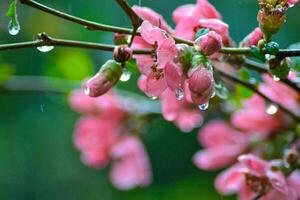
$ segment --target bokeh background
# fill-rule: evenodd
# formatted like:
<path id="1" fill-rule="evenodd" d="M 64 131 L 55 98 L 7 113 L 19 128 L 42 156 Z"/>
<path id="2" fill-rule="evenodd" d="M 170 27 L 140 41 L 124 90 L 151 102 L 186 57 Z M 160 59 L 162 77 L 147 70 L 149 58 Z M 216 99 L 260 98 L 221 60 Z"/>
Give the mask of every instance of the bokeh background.
<path id="1" fill-rule="evenodd" d="M 234 197 L 225 197 L 218 194 L 213 187 L 214 178 L 218 172 L 206 172 L 198 170 L 191 162 L 192 155 L 201 148 L 196 139 L 197 130 L 189 134 L 184 134 L 177 130 L 172 124 L 160 119 L 150 122 L 149 129 L 145 137 L 145 143 L 152 162 L 154 177 L 154 182 L 149 188 L 123 192 L 118 191 L 111 186 L 108 177 L 108 169 L 98 170 L 87 168 L 80 162 L 79 154 L 74 148 L 72 142 L 73 127 L 79 115 L 71 110 L 67 103 L 67 95 L 61 95 L 38 92 L 9 92 L 0 90 L 0 199 L 19 200 L 75 200 L 79 199 L 92 200 L 133 200 L 172 199 L 199 200 L 214 199 L 219 200 L 234 199 Z M 106 59 L 110 58 L 112 54 L 103 52 L 66 48 L 56 48 L 48 53 L 42 53 L 34 49 L 28 49 L 0 52 L 0 72 L 12 68 L 16 75 L 36 75 L 56 77 L 73 80 L 81 80 L 95 72 Z M 10 36 L 7 31 L 7 26 L 9 19 L 4 16 L 10 1 L 2 0 L 0 4 L 0 44 L 32 40 L 37 33 L 46 31 L 49 35 L 62 38 L 107 43 L 112 43 L 112 34 L 86 30 L 82 27 L 22 5 L 18 5 L 19 17 L 22 30 L 17 36 Z M 122 26 L 130 26 L 130 22 L 126 16 L 113 0 L 40 0 L 40 2 L 80 17 L 104 23 Z M 210 0 L 222 14 L 225 22 L 229 23 L 231 35 L 234 40 L 239 41 L 256 26 L 257 0 Z M 275 38 L 280 43 L 281 47 L 286 47 L 290 44 L 300 41 L 299 21 L 300 17 L 300 6 L 296 6 L 288 12 L 288 22 Z M 173 25 L 171 17 L 172 12 L 177 6 L 195 2 L 192 0 L 129 0 L 128 3 L 150 7 L 163 14 L 169 23 Z M 118 87 L 136 92 L 136 76 L 128 82 L 119 84 Z"/>

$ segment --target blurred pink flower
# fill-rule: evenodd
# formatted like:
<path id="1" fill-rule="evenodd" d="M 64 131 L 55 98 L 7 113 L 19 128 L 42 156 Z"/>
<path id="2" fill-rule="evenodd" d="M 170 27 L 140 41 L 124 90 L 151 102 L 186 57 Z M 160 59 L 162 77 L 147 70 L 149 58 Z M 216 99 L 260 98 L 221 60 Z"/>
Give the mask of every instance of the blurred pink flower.
<path id="1" fill-rule="evenodd" d="M 294 6 L 294 4 L 298 3 L 299 0 L 288 0 L 289 7 L 290 6 Z"/>
<path id="2" fill-rule="evenodd" d="M 151 168 L 149 160 L 146 152 L 143 145 L 137 137 L 133 136 L 127 136 L 120 139 L 117 144 L 115 144 L 111 151 L 111 157 L 115 160 L 112 166 L 111 173 L 111 180 L 114 185 L 118 188 L 124 190 L 132 189 L 138 186 L 147 186 L 152 182 Z"/>
<path id="3" fill-rule="evenodd" d="M 200 151 L 195 154 L 193 159 L 196 166 L 202 169 L 211 170 L 218 169 L 226 166 L 230 164 L 235 162 L 236 158 L 247 149 L 248 145 L 249 145 L 250 137 L 239 132 L 230 127 L 226 122 L 217 120 L 208 123 L 199 131 L 198 136 L 200 142 L 205 149 Z"/>
<path id="4" fill-rule="evenodd" d="M 86 165 L 97 168 L 105 167 L 108 163 L 110 159 L 109 152 L 110 154 L 110 149 L 114 143 L 117 138 L 118 134 L 118 124 L 114 123 L 114 121 L 107 120 L 95 117 L 82 117 L 78 122 L 75 129 L 74 138 L 74 142 L 77 149 L 80 150 L 82 160 Z"/>
<path id="5" fill-rule="evenodd" d="M 263 39 L 264 35 L 260 28 L 256 27 L 258 28 L 255 28 L 250 34 L 245 37 L 241 43 L 241 46 L 249 47 L 255 45 L 253 46 L 257 46 L 257 45 L 259 41 L 259 40 Z"/>
<path id="6" fill-rule="evenodd" d="M 189 132 L 195 128 L 200 126 L 203 122 L 203 118 L 200 112 L 196 107 L 189 103 L 183 98 L 182 100 L 177 100 L 175 97 L 175 92 L 170 89 L 168 89 L 161 95 L 162 113 L 164 118 L 169 121 L 174 121 L 174 122 L 179 129 L 184 132 Z"/>
<path id="7" fill-rule="evenodd" d="M 192 40 L 196 39 L 194 37 L 196 33 L 200 27 L 199 23 L 199 19 L 213 18 L 220 19 L 221 19 L 221 16 L 217 10 L 206 0 L 198 0 L 196 5 L 190 4 L 181 6 L 176 9 L 173 13 L 173 19 L 176 24 L 176 28 L 175 33 L 176 36 L 184 38 L 185 39 Z"/>

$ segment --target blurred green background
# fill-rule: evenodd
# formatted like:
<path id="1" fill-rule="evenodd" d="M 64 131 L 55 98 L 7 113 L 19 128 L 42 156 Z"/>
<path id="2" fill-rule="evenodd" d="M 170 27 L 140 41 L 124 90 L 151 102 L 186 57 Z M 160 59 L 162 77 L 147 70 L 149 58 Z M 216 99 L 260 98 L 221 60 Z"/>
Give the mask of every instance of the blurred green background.
<path id="1" fill-rule="evenodd" d="M 234 199 L 234 197 L 225 197 L 218 194 L 213 187 L 213 181 L 217 172 L 206 172 L 196 169 L 191 162 L 192 155 L 201 148 L 196 139 L 197 130 L 189 134 L 180 133 L 173 125 L 161 119 L 151 122 L 145 141 L 152 162 L 154 177 L 154 183 L 148 188 L 125 192 L 118 191 L 109 184 L 107 169 L 101 170 L 89 169 L 80 162 L 79 154 L 74 148 L 72 142 L 72 134 L 74 125 L 79 116 L 68 107 L 66 96 L 36 92 L 0 92 L 0 199 L 19 200 L 75 200 L 83 199 L 87 200 L 136 199 L 142 200 L 179 199 L 192 200 L 221 199 Z M 41 75 L 54 76 L 74 80 L 80 80 L 94 72 L 111 54 L 98 51 L 94 51 L 65 48 L 56 48 L 48 53 L 42 53 L 34 49 L 28 49 L 0 52 L 0 69 L 9 66 L 14 67 L 16 75 Z M 22 29 L 18 36 L 10 36 L 7 31 L 7 25 L 9 20 L 5 15 L 9 1 L 0 1 L 0 44 L 32 40 L 37 33 L 46 31 L 49 35 L 61 38 L 107 43 L 112 43 L 112 34 L 86 30 L 82 27 L 38 11 L 23 5 L 18 6 L 20 22 Z M 113 0 L 40 0 L 40 2 L 80 17 L 104 23 L 122 26 L 130 26 L 130 22 Z M 257 0 L 252 0 L 210 0 L 222 14 L 225 22 L 229 23 L 231 35 L 234 40 L 239 41 L 256 26 Z M 288 22 L 275 38 L 283 46 L 300 41 L 299 21 L 300 17 L 300 5 L 289 11 Z M 169 23 L 173 25 L 171 19 L 172 12 L 178 5 L 195 2 L 191 0 L 130 0 L 129 3 L 150 7 L 163 14 Z M 135 77 L 128 82 L 119 84 L 121 88 L 136 91 Z"/>

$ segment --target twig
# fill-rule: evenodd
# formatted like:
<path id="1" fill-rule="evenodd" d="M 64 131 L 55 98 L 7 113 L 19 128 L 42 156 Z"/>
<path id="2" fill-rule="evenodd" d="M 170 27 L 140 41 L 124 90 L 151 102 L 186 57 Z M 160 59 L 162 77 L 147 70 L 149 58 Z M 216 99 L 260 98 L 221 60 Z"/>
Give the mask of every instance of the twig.
<path id="1" fill-rule="evenodd" d="M 256 93 L 267 101 L 278 106 L 278 108 L 290 116 L 295 120 L 298 122 L 300 121 L 300 116 L 297 115 L 285 107 L 278 103 L 273 101 L 273 100 L 268 97 L 258 90 L 256 86 L 252 84 L 239 79 L 234 76 L 224 72 L 220 70 L 218 70 L 221 76 L 229 80 L 239 84 L 251 90 Z"/>
<path id="2" fill-rule="evenodd" d="M 73 47 L 100 50 L 113 52 L 111 51 L 113 51 L 115 47 L 114 45 L 110 45 L 98 43 L 85 42 L 81 41 L 67 40 L 59 39 L 51 37 L 44 33 L 38 34 L 37 39 L 38 40 L 27 42 L 16 43 L 10 44 L 6 44 L 0 45 L 0 51 L 3 50 L 7 50 L 18 49 L 35 47 L 44 46 L 52 46 Z M 151 54 L 154 52 L 150 49 L 134 49 L 133 52 L 135 54 Z"/>

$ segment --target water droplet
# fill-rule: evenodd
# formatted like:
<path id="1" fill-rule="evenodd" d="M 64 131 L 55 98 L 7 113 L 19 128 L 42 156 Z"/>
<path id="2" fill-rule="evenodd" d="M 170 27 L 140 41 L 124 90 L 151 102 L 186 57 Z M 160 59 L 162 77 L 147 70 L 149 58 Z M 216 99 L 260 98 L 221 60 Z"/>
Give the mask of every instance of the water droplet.
<path id="1" fill-rule="evenodd" d="M 203 104 L 200 104 L 198 107 L 199 109 L 203 111 L 208 109 L 209 105 L 209 102 Z"/>
<path id="2" fill-rule="evenodd" d="M 280 78 L 275 75 L 273 75 L 273 80 L 278 82 L 279 80 L 280 82 Z"/>
<path id="3" fill-rule="evenodd" d="M 151 99 L 154 100 L 158 99 L 158 96 L 152 96 Z"/>
<path id="4" fill-rule="evenodd" d="M 43 53 L 49 52 L 54 49 L 54 46 L 40 46 L 36 48 L 41 52 L 45 52 Z"/>
<path id="5" fill-rule="evenodd" d="M 184 90 L 180 87 L 178 87 L 175 91 L 175 95 L 176 99 L 180 101 L 181 100 L 184 98 Z"/>
<path id="6" fill-rule="evenodd" d="M 270 105 L 267 105 L 266 109 L 266 113 L 270 115 L 273 115 L 277 113 L 279 109 L 277 105 L 273 104 L 268 104 Z"/>
<path id="7" fill-rule="evenodd" d="M 213 92 L 210 98 L 214 98 L 216 96 L 216 92 L 214 88 L 213 91 Z"/>
<path id="8" fill-rule="evenodd" d="M 124 82 L 128 82 L 126 81 L 130 80 L 132 73 L 129 71 L 125 69 L 124 69 L 122 74 L 120 78 L 120 81 Z"/>
<path id="9" fill-rule="evenodd" d="M 20 27 L 18 24 L 16 25 L 15 26 L 11 20 L 8 25 L 8 31 L 10 35 L 17 35 L 20 31 L 21 28 Z"/>
<path id="10" fill-rule="evenodd" d="M 90 89 L 86 83 L 84 86 L 84 94 L 88 96 L 89 96 L 90 92 Z"/>

